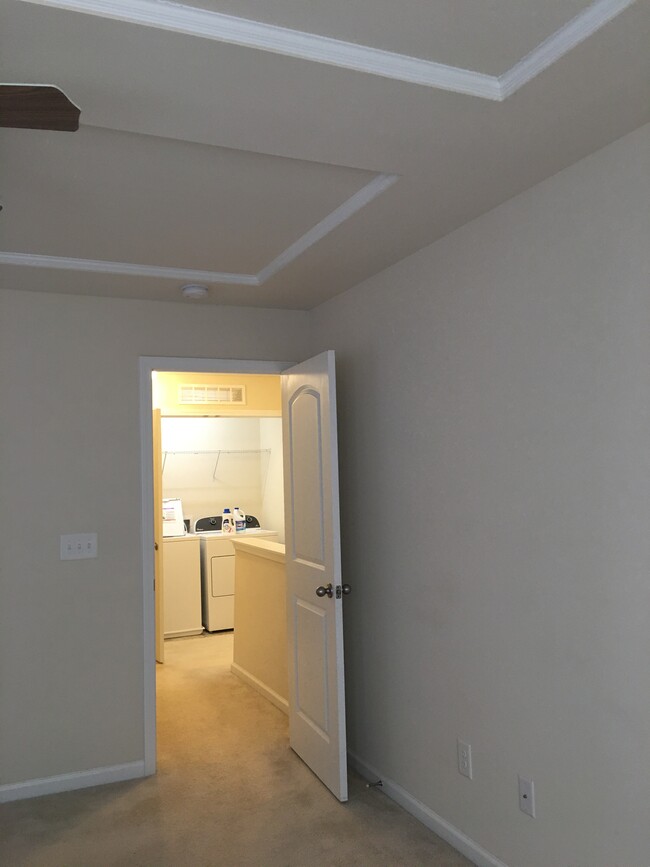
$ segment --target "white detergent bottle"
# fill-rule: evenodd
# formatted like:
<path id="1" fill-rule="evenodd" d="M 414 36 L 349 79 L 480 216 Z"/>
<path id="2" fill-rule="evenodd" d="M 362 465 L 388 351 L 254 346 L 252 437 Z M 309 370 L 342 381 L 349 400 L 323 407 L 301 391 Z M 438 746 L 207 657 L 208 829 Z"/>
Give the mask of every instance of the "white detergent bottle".
<path id="1" fill-rule="evenodd" d="M 234 507 L 234 512 L 235 532 L 243 532 L 246 528 L 246 517 L 244 513 L 238 507 Z"/>
<path id="2" fill-rule="evenodd" d="M 227 534 L 234 532 L 233 517 L 231 513 L 229 508 L 224 508 L 222 516 L 222 533 Z"/>

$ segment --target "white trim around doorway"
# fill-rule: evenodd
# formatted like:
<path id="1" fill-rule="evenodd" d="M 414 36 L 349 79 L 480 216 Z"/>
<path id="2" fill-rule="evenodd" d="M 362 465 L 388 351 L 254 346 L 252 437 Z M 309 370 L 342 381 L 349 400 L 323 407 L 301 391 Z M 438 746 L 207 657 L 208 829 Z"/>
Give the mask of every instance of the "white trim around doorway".
<path id="1" fill-rule="evenodd" d="M 153 481 L 152 410 L 152 380 L 151 375 L 154 371 L 167 372 L 278 374 L 295 363 L 255 360 L 220 359 L 142 356 L 139 360 L 141 466 L 141 530 L 143 609 L 143 710 L 144 776 L 154 775 L 156 771 L 156 673 L 155 650 L 154 580 Z"/>

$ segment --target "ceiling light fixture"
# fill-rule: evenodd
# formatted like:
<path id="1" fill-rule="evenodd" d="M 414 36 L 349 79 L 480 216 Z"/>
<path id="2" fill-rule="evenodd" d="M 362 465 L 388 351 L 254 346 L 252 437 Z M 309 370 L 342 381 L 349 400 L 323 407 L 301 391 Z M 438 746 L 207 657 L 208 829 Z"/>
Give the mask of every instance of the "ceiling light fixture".
<path id="1" fill-rule="evenodd" d="M 201 299 L 207 297 L 208 293 L 208 288 L 202 285 L 196 284 L 188 284 L 181 287 L 181 292 L 184 298 L 191 299 Z"/>

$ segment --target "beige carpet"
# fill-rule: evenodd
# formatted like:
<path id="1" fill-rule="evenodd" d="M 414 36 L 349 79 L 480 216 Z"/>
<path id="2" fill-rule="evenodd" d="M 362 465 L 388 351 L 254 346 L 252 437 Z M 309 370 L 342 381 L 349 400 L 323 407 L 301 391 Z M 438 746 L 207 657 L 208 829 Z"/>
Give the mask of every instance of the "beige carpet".
<path id="1" fill-rule="evenodd" d="M 227 634 L 166 642 L 167 664 L 158 667 L 158 772 L 156 777 L 11 803 L 0 807 L 0 864 L 4 867 L 94 867 L 98 865 L 126 865 L 140 867 L 180 867 L 184 865 L 235 865 L 261 867 L 347 867 L 371 865 L 378 867 L 462 867 L 470 863 L 376 789 L 367 790 L 363 781 L 351 774 L 349 803 L 340 805 L 288 747 L 286 716 L 229 672 L 233 637 Z"/>

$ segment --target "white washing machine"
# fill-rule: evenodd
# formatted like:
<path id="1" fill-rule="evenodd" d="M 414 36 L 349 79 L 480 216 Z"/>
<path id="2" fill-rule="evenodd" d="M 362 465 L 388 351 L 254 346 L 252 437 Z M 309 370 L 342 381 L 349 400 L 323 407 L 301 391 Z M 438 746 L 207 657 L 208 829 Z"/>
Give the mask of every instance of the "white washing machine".
<path id="1" fill-rule="evenodd" d="M 207 631 L 211 632 L 234 629 L 235 552 L 233 544 L 234 539 L 269 537 L 278 536 L 277 531 L 272 531 L 261 528 L 247 528 L 244 532 L 224 534 L 220 531 L 207 531 L 200 533 L 202 606 L 203 624 Z"/>

